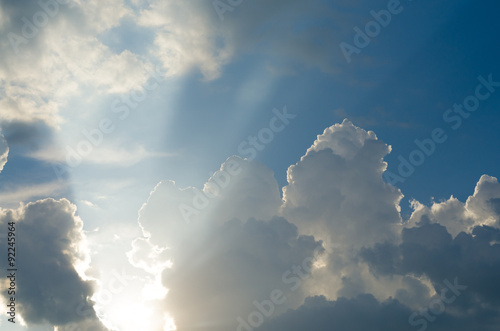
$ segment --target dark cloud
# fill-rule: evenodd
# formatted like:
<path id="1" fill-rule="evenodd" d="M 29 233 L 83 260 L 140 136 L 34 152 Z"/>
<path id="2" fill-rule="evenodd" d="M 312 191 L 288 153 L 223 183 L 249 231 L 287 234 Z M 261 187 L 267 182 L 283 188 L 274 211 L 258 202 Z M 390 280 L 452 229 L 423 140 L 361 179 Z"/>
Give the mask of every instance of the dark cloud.
<path id="1" fill-rule="evenodd" d="M 11 121 L 9 122 L 0 122 L 0 127 L 5 138 L 8 144 L 28 151 L 33 152 L 52 144 L 54 141 L 54 128 L 41 121 L 26 122 L 18 121 Z"/>
<path id="2" fill-rule="evenodd" d="M 500 277 L 500 230 L 486 226 L 479 226 L 474 228 L 471 234 L 462 232 L 453 239 L 444 226 L 423 221 L 420 226 L 403 230 L 401 245 L 381 244 L 376 244 L 373 249 L 366 248 L 361 251 L 361 255 L 375 273 L 385 275 L 395 274 L 404 275 L 411 274 L 419 276 L 425 275 L 437 286 L 446 279 L 450 280 L 456 278 L 469 287 L 467 292 L 476 294 L 479 299 L 496 304 L 500 302 L 500 285 L 497 281 Z"/>
<path id="3" fill-rule="evenodd" d="M 324 296 L 309 297 L 301 307 L 296 310 L 292 310 L 275 319 L 270 321 L 256 330 L 261 331 L 293 331 L 297 330 L 320 331 L 329 330 L 334 331 L 399 330 L 412 330 L 408 322 L 408 317 L 411 313 L 410 309 L 401 304 L 396 300 L 388 300 L 380 304 L 371 294 L 363 294 L 352 299 L 340 298 L 335 301 L 328 301 Z"/>
<path id="4" fill-rule="evenodd" d="M 367 262 L 374 273 L 382 276 L 405 275 L 423 277 L 429 279 L 435 291 L 439 294 L 448 282 L 462 285 L 467 287 L 456 302 L 446 309 L 454 313 L 467 318 L 475 325 L 474 329 L 480 330 L 479 326 L 486 327 L 500 318 L 499 310 L 500 306 L 500 285 L 498 281 L 500 277 L 500 230 L 489 226 L 477 226 L 469 233 L 461 232 L 453 239 L 444 226 L 431 222 L 424 218 L 417 227 L 404 229 L 402 235 L 402 241 L 400 245 L 386 244 L 376 244 L 374 248 L 365 248 L 361 250 L 360 256 Z M 398 295 L 408 295 L 403 291 L 399 291 Z M 488 320 L 483 322 L 484 317 L 488 315 Z"/>
<path id="5" fill-rule="evenodd" d="M 75 264 L 85 258 L 85 254 L 80 247 L 82 239 L 82 221 L 75 215 L 76 207 L 66 200 L 45 199 L 22 206 L 16 210 L 0 210 L 0 224 L 2 229 L 6 229 L 9 222 L 15 222 L 16 232 L 16 285 L 18 289 L 15 294 L 17 305 L 17 310 L 28 324 L 49 324 L 59 326 L 73 323 L 85 325 L 94 325 L 95 330 L 106 330 L 97 319 L 92 303 L 90 299 L 94 292 L 94 284 L 90 281 L 83 280 L 75 269 Z M 7 301 L 10 297 L 2 287 L 2 294 Z"/>
<path id="6" fill-rule="evenodd" d="M 369 294 L 363 294 L 351 299 L 339 298 L 335 301 L 327 301 L 324 296 L 309 297 L 301 307 L 295 310 L 291 310 L 284 314 L 266 323 L 255 331 L 322 331 L 326 330 L 335 331 L 364 331 L 368 330 L 379 331 L 387 331 L 391 330 L 406 331 L 422 330 L 443 331 L 455 330 L 460 331 L 492 331 L 498 329 L 498 314 L 491 310 L 485 309 L 473 317 L 469 316 L 452 315 L 447 312 L 435 317 L 432 323 L 428 322 L 423 329 L 423 323 L 417 326 L 409 324 L 409 317 L 413 312 L 410 308 L 402 304 L 397 300 L 391 298 L 381 303 Z"/>

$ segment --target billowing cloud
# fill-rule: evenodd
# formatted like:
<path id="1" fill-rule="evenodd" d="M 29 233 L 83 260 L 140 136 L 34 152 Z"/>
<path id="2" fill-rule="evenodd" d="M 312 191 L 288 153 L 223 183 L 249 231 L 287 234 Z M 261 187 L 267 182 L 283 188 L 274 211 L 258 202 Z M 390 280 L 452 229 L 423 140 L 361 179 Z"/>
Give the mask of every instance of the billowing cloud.
<path id="1" fill-rule="evenodd" d="M 195 188 L 179 189 L 171 180 L 159 183 L 140 211 L 139 222 L 146 237 L 136 239 L 129 257 L 132 264 L 158 276 L 169 293 L 161 300 L 164 310 L 173 316 L 179 329 L 234 330 L 283 330 L 306 329 L 363 330 L 370 328 L 412 330 L 416 325 L 431 324 L 424 314 L 432 303 L 440 302 L 443 289 L 460 292 L 447 301 L 446 312 L 440 312 L 434 327 L 441 331 L 452 325 L 464 330 L 476 327 L 480 318 L 484 330 L 492 330 L 497 318 L 498 300 L 493 279 L 498 279 L 499 234 L 496 225 L 498 221 L 498 183 L 494 177 L 482 176 L 472 197 L 463 203 L 454 198 L 428 207 L 413 201 L 414 211 L 409 220 L 403 221 L 400 214 L 401 191 L 385 182 L 382 176 L 387 167 L 384 158 L 390 151 L 390 147 L 378 139 L 374 132 L 362 130 L 347 120 L 326 129 L 297 163 L 289 168 L 282 200 L 273 173 L 262 165 L 235 157 L 229 158 L 200 191 Z M 273 290 L 278 290 L 287 300 L 269 306 Z M 311 262 L 310 269 L 299 278 L 301 261 Z"/>
<path id="2" fill-rule="evenodd" d="M 297 307 L 306 296 L 316 292 L 323 286 L 332 286 L 329 295 L 335 298 L 338 292 L 357 286 L 356 282 L 366 283 L 366 289 L 381 284 L 368 274 L 368 268 L 351 260 L 353 249 L 388 240 L 396 243 L 401 224 L 398 207 L 402 194 L 384 182 L 381 177 L 386 166 L 382 158 L 391 150 L 372 133 L 356 127 L 348 121 L 327 129 L 314 143 L 302 159 L 288 170 L 289 185 L 284 188 L 282 200 L 273 173 L 262 165 L 235 157 L 230 157 L 200 190 L 193 188 L 181 190 L 171 181 L 159 183 L 140 212 L 139 222 L 147 239 L 137 239 L 130 257 L 132 263 L 151 272 L 168 262 L 173 264 L 162 272 L 163 285 L 170 290 L 165 299 L 165 309 L 173 315 L 180 328 L 192 329 L 198 325 L 221 330 L 234 329 L 237 317 L 246 318 L 256 306 L 251 303 L 268 298 L 274 289 L 278 289 L 289 297 L 276 311 Z M 297 281 L 298 268 L 309 258 L 316 262 L 310 271 L 316 276 L 307 282 Z M 154 247 L 164 250 L 160 257 L 154 253 Z M 329 257 L 325 259 L 327 253 L 317 254 L 325 248 L 334 247 L 328 250 Z M 199 307 L 194 303 L 196 296 L 203 298 Z M 361 278 L 354 280 L 356 272 L 363 272 Z M 226 283 L 226 288 L 218 287 L 217 282 Z M 207 308 L 206 301 L 215 303 Z"/>
<path id="3" fill-rule="evenodd" d="M 433 202 L 430 208 L 416 201 L 411 202 L 414 210 L 407 225 L 409 227 L 413 226 L 423 218 L 436 222 L 442 225 L 455 237 L 462 231 L 470 233 L 475 226 L 482 225 L 486 225 L 500 228 L 500 185 L 495 177 L 483 175 L 478 182 L 475 188 L 473 195 L 469 197 L 465 203 L 461 202 L 452 196 L 447 200 L 440 202 Z"/>
<path id="4" fill-rule="evenodd" d="M 309 236 L 300 236 L 295 225 L 282 218 L 272 215 L 278 211 L 280 200 L 278 187 L 271 171 L 261 165 L 233 157 L 227 160 L 200 191 L 193 188 L 182 190 L 176 188 L 175 183 L 169 181 L 158 184 L 141 210 L 139 219 L 150 244 L 167 250 L 155 255 L 151 246 L 145 245 L 144 239 L 136 239 L 133 250 L 129 255 L 132 263 L 150 271 L 155 270 L 155 263 L 168 260 L 172 265 L 162 272 L 163 285 L 170 290 L 165 299 L 165 309 L 173 315 L 179 329 L 190 330 L 201 328 L 205 330 L 229 330 L 237 327 L 237 317 L 247 315 L 255 309 L 254 301 L 269 297 L 275 288 L 284 290 L 287 286 L 283 281 L 283 273 L 295 265 L 302 265 L 307 258 L 313 259 L 323 251 L 321 244 Z M 299 304 L 303 296 L 298 294 L 288 300 L 280 309 Z M 291 273 L 284 278 L 290 283 L 295 281 Z M 263 221 L 250 216 L 262 217 Z"/>
<path id="5" fill-rule="evenodd" d="M 328 235 L 334 242 L 357 248 L 385 240 L 394 241 L 400 230 L 401 220 L 399 202 L 402 197 L 402 193 L 384 182 L 382 175 L 388 165 L 382 160 L 390 151 L 390 147 L 377 139 L 375 134 L 356 127 L 347 119 L 341 124 L 337 124 L 326 129 L 317 139 L 297 164 L 290 167 L 287 173 L 288 184 L 283 190 L 283 215 L 299 226 L 300 231 L 325 240 Z"/>
<path id="6" fill-rule="evenodd" d="M 400 283 L 403 279 L 375 279 L 363 265 L 358 263 L 355 251 L 362 247 L 385 241 L 397 242 L 401 228 L 401 220 L 399 202 L 403 196 L 399 190 L 389 185 L 383 180 L 382 175 L 387 166 L 383 159 L 390 151 L 390 146 L 377 139 L 374 132 L 364 130 L 355 126 L 348 119 L 343 122 L 327 128 L 315 141 L 298 163 L 289 167 L 287 174 L 288 185 L 283 188 L 283 196 L 282 215 L 298 226 L 300 233 L 311 235 L 317 239 L 335 245 L 335 249 L 329 256 L 329 260 L 325 267 L 318 270 L 314 281 L 308 283 L 311 293 L 326 296 L 333 299 L 340 295 L 351 297 L 366 292 L 372 293 L 378 298 L 383 299 L 390 295 L 392 283 Z"/>
<path id="7" fill-rule="evenodd" d="M 499 192 L 499 185 L 496 178 L 484 175 L 479 180 L 472 196 L 464 203 L 454 198 L 427 206 L 416 201 L 412 202 L 414 212 L 401 231 L 395 232 L 393 237 L 378 237 L 378 228 L 371 229 L 373 236 L 368 236 L 369 240 L 355 242 L 349 258 L 337 259 L 334 254 L 341 252 L 343 244 L 334 251 L 329 262 L 338 271 L 328 270 L 329 277 L 321 277 L 326 269 L 317 269 L 314 274 L 319 280 L 312 289 L 329 293 L 328 286 L 340 286 L 332 280 L 341 272 L 343 279 L 335 301 L 319 296 L 307 298 L 302 306 L 268 321 L 259 330 L 363 330 L 369 329 L 398 330 L 424 330 L 431 326 L 436 330 L 472 330 L 493 330 L 498 326 L 500 301 L 497 280 L 500 276 L 500 233 L 497 203 Z M 318 139 L 308 153 L 327 145 L 345 160 L 353 159 L 365 139 L 373 136 L 362 131 L 357 134 L 354 126 L 343 136 L 348 137 L 345 142 L 334 138 L 330 144 L 324 136 Z M 297 165 L 289 169 L 289 182 L 296 186 L 309 187 L 297 193 L 292 191 L 291 200 L 304 215 L 315 215 L 305 208 L 310 204 L 301 201 L 309 199 L 317 201 L 322 195 L 310 195 L 322 186 L 315 180 L 300 182 L 292 175 L 306 173 L 301 166 L 307 159 L 307 153 Z M 350 222 L 330 233 L 325 225 L 319 230 L 306 225 L 298 228 L 304 231 L 317 231 L 315 237 L 322 238 L 328 233 L 340 240 L 340 236 L 348 234 L 347 230 L 353 222 L 355 231 L 347 238 L 355 241 L 363 238 L 366 225 L 356 226 L 356 222 L 363 219 L 360 213 Z M 320 168 L 338 172 L 338 177 L 327 186 L 335 189 L 357 164 L 339 170 L 333 166 Z M 319 211 L 316 215 L 322 215 L 321 210 L 330 203 L 317 203 L 312 210 Z M 369 199 L 365 196 L 357 206 L 362 212 Z M 368 212 L 373 215 L 371 220 L 383 227 L 384 222 L 378 222 L 377 213 Z M 333 201 L 333 210 L 337 212 L 343 209 L 343 203 L 337 204 Z M 326 219 L 325 224 L 336 224 L 336 218 Z M 344 193 L 339 193 L 340 200 L 348 200 L 349 196 Z M 377 291 L 376 286 L 384 286 L 386 291 Z M 336 131 L 334 126 L 324 132 Z M 337 130 L 342 132 L 344 128 L 342 124 Z M 378 194 L 383 194 L 384 190 L 377 189 Z M 307 217 L 302 217 L 304 221 L 311 222 Z M 358 278 L 353 271 L 361 272 Z M 318 169 L 318 177 L 324 174 Z M 287 199 L 288 186 L 284 191 Z M 369 267 L 369 272 L 364 266 L 365 262 Z M 374 193 L 373 199 L 380 198 Z M 357 173 L 370 173 L 365 170 Z"/>
<path id="8" fill-rule="evenodd" d="M 84 238 L 82 230 L 82 222 L 79 217 L 75 215 L 76 207 L 66 200 L 45 199 L 25 205 L 13 210 L 0 210 L 0 226 L 6 230 L 14 224 L 16 254 L 14 278 L 2 281 L 2 295 L 5 302 L 10 302 L 10 297 L 14 295 L 17 312 L 28 325 L 47 324 L 61 327 L 70 325 L 74 327 L 92 326 L 96 330 L 107 330 L 99 321 L 93 308 L 93 303 L 90 299 L 94 292 L 94 283 L 86 279 L 79 267 L 85 265 L 87 258 L 87 253 L 82 245 Z M 15 281 L 15 292 L 8 293 L 6 289 L 11 287 L 11 280 Z M 6 245 L 2 245 L 6 251 Z"/>

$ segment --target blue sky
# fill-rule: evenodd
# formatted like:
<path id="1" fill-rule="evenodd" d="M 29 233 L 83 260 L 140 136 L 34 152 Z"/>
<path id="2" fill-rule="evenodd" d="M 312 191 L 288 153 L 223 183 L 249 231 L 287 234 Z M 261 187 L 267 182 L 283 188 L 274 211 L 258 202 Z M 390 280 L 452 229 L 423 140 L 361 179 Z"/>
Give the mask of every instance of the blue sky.
<path id="1" fill-rule="evenodd" d="M 465 239 L 477 244 L 477 254 L 492 254 L 487 273 L 496 275 L 498 239 L 490 239 L 488 248 L 479 241 L 498 236 L 500 189 L 497 181 L 500 158 L 500 73 L 496 1 L 383 1 L 208 1 L 112 0 L 104 4 L 94 0 L 49 0 L 40 2 L 0 0 L 0 225 L 4 226 L 12 210 L 23 232 L 59 228 L 61 240 L 77 243 L 71 249 L 53 248 L 67 258 L 58 271 L 20 280 L 19 289 L 45 285 L 55 293 L 20 294 L 18 312 L 24 326 L 12 325 L 4 315 L 0 318 L 2 330 L 65 330 L 72 322 L 83 328 L 95 326 L 103 330 L 166 330 L 171 317 L 179 330 L 235 330 L 237 315 L 250 316 L 253 299 L 260 301 L 273 289 L 282 288 L 281 273 L 314 251 L 313 278 L 259 325 L 264 330 L 289 330 L 294 317 L 284 311 L 293 308 L 311 330 L 322 330 L 329 325 L 342 330 L 355 330 L 351 320 L 325 321 L 306 309 L 314 304 L 331 308 L 333 317 L 345 304 L 356 308 L 368 304 L 379 316 L 389 313 L 405 321 L 390 325 L 382 320 L 372 320 L 388 329 L 418 329 L 405 317 L 436 298 L 445 278 L 465 277 L 470 291 L 459 305 L 451 306 L 428 329 L 443 330 L 459 324 L 466 329 L 492 330 L 498 318 L 498 299 L 473 286 L 480 281 L 456 266 L 471 262 L 464 256 L 449 273 L 419 262 L 442 253 L 431 250 L 432 242 L 419 242 L 421 253 L 414 269 L 404 269 L 406 243 L 432 235 L 443 250 L 461 249 Z M 57 291 L 49 282 L 59 273 L 77 277 L 66 285 L 88 301 L 90 314 L 83 316 L 71 313 L 68 319 L 31 306 L 35 303 L 48 308 Z M 239 164 L 244 175 L 229 177 L 231 184 L 206 201 L 208 207 L 192 208 L 197 194 L 210 192 L 233 163 Z M 124 271 L 134 280 L 127 290 L 117 291 L 109 304 L 102 297 L 116 273 Z M 477 307 L 489 303 L 496 315 L 478 328 L 479 315 L 457 318 L 466 305 Z M 128 306 L 148 313 L 152 323 L 117 318 Z M 261 233 L 285 234 L 275 244 L 289 247 L 287 253 L 259 240 Z M 198 304 L 189 307 L 183 298 L 221 303 L 204 313 Z M 254 263 L 243 258 L 254 253 L 258 256 L 254 271 L 246 274 L 234 272 Z M 187 269 L 175 269 L 191 264 L 209 276 L 201 281 Z M 335 251 L 317 254 L 313 246 L 337 245 Z M 234 285 L 227 293 L 216 288 L 221 279 Z M 411 162 L 415 161 L 408 175 L 402 174 L 402 163 Z M 253 138 L 260 146 L 248 160 Z M 186 228 L 186 214 L 199 220 Z M 265 247 L 269 260 L 260 257 L 258 247 Z M 404 256 L 399 262 L 384 255 L 391 253 Z M 59 301 L 78 304 L 77 299 L 65 297 Z M 140 303 L 126 304 L 141 294 Z M 201 283 L 195 291 L 188 282 Z M 291 114 L 284 121 L 276 114 Z M 461 114 L 452 110 L 463 104 Z M 357 50 L 345 53 L 345 45 Z M 220 274 L 208 266 L 218 265 Z"/>

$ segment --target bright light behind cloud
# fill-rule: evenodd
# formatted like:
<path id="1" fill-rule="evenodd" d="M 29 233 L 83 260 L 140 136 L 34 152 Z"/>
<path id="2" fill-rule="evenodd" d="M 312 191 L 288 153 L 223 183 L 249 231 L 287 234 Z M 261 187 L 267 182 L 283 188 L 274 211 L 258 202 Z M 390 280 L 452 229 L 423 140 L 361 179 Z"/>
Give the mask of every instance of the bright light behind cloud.
<path id="1" fill-rule="evenodd" d="M 498 171 L 500 86 L 497 3 L 446 0 L 442 2 L 388 1 L 217 0 L 66 0 L 14 1 L 0 0 L 0 257 L 0 268 L 8 274 L 0 282 L 0 302 L 6 307 L 0 317 L 2 331 L 162 331 L 419 330 L 496 331 L 500 317 L 500 188 Z"/>

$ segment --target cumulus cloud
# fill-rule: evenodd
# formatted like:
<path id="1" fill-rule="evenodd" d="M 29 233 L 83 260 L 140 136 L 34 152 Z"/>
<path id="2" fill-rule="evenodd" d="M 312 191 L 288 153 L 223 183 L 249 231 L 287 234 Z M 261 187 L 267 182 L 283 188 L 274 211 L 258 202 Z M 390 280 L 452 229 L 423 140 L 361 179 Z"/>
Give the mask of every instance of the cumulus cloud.
<path id="1" fill-rule="evenodd" d="M 325 240 L 328 235 L 333 241 L 357 248 L 385 240 L 394 241 L 400 230 L 401 220 L 399 204 L 402 194 L 383 181 L 382 174 L 388 165 L 382 160 L 390 151 L 390 146 L 377 139 L 375 134 L 356 127 L 347 119 L 341 124 L 337 124 L 326 129 L 317 139 L 297 164 L 290 167 L 287 172 L 288 185 L 283 189 L 283 215 L 299 226 L 301 231 Z"/>
<path id="2" fill-rule="evenodd" d="M 447 281 L 465 284 L 467 288 L 453 305 L 449 305 L 433 326 L 438 330 L 445 330 L 451 326 L 466 330 L 482 325 L 482 330 L 493 330 L 498 317 L 498 291 L 493 283 L 499 276 L 498 183 L 494 177 L 482 176 L 472 196 L 463 203 L 454 198 L 427 207 L 416 201 L 411 202 L 415 210 L 409 220 L 402 221 L 399 204 L 403 196 L 400 190 L 387 184 L 382 176 L 387 167 L 384 158 L 392 149 L 377 138 L 374 132 L 362 130 L 346 120 L 326 129 L 313 143 L 300 160 L 289 168 L 282 199 L 273 172 L 262 165 L 235 157 L 229 158 L 201 189 L 192 188 L 180 189 L 170 180 L 158 184 L 140 211 L 139 222 L 145 236 L 135 240 L 129 259 L 132 264 L 160 277 L 168 293 L 161 301 L 164 311 L 172 314 L 179 329 L 234 330 L 242 320 L 248 322 L 258 303 L 269 298 L 273 290 L 278 289 L 286 296 L 285 302 L 276 306 L 272 315 L 251 327 L 256 330 L 283 330 L 306 329 L 363 330 L 370 328 L 412 330 L 409 319 L 412 314 L 438 298 Z M 312 268 L 295 283 L 283 275 L 293 276 L 303 261 L 312 261 Z"/>
<path id="3" fill-rule="evenodd" d="M 300 236 L 295 225 L 282 218 L 273 215 L 278 209 L 280 201 L 278 186 L 270 170 L 260 165 L 233 156 L 226 161 L 218 172 L 208 181 L 203 190 L 190 189 L 180 190 L 170 181 L 159 183 L 140 212 L 139 221 L 148 239 L 137 239 L 129 256 L 132 264 L 151 271 L 167 261 L 172 264 L 162 272 L 163 285 L 170 290 L 165 299 L 165 309 L 174 316 L 176 324 L 180 329 L 193 330 L 201 327 L 205 330 L 230 330 L 237 326 L 237 316 L 247 316 L 255 307 L 252 302 L 269 296 L 274 289 L 286 287 L 282 279 L 283 273 L 294 265 L 301 265 L 305 259 L 315 257 L 315 251 L 322 252 L 321 243 L 308 236 Z M 180 208 L 198 208 L 192 219 L 186 220 Z M 303 297 L 299 293 L 295 298 L 291 298 L 284 307 L 297 305 Z M 250 215 L 266 217 L 262 221 Z M 237 171 L 230 175 L 229 169 Z M 227 184 L 221 189 L 221 182 Z"/>
<path id="4" fill-rule="evenodd" d="M 381 284 L 368 274 L 368 268 L 352 260 L 352 250 L 386 240 L 396 243 L 401 224 L 398 207 L 402 194 L 381 180 L 386 166 L 382 159 L 391 148 L 378 140 L 374 133 L 355 127 L 349 120 L 327 129 L 313 144 L 304 157 L 287 171 L 289 184 L 284 188 L 282 199 L 273 173 L 263 165 L 236 157 L 229 158 L 201 189 L 191 188 L 181 190 L 171 181 L 160 182 L 140 212 L 139 221 L 146 237 L 137 240 L 129 256 L 132 264 L 151 271 L 170 262 L 172 267 L 163 267 L 163 285 L 170 290 L 165 299 L 165 309 L 173 315 L 180 328 L 192 329 L 197 325 L 222 330 L 234 329 L 237 317 L 245 318 L 255 306 L 251 302 L 268 298 L 273 289 L 282 289 L 284 294 L 292 292 L 289 298 L 277 311 L 297 307 L 305 297 L 325 286 L 332 287 L 328 294 L 335 298 L 338 292 L 349 292 L 349 288 L 359 287 L 357 283 L 367 283 L 365 287 L 370 288 Z M 299 291 L 292 290 L 283 273 L 300 265 L 309 257 L 317 261 L 311 271 L 314 276 L 308 283 L 300 282 Z M 197 295 L 215 303 L 209 308 L 193 303 Z M 329 259 L 315 251 L 319 246 L 322 250 L 327 246 L 335 247 Z M 161 258 L 152 253 L 154 247 L 165 249 Z M 226 289 L 219 288 L 218 282 L 226 284 Z M 356 279 L 358 272 L 364 273 Z"/>
<path id="5" fill-rule="evenodd" d="M 374 134 L 365 132 L 345 123 L 329 128 L 317 140 L 301 160 L 289 169 L 289 184 L 284 190 L 284 212 L 289 202 L 301 217 L 286 213 L 288 219 L 299 225 L 300 232 L 313 233 L 317 240 L 329 235 L 342 244 L 330 256 L 328 268 L 315 269 L 314 286 L 310 287 L 311 292 L 327 293 L 337 299 L 329 301 L 326 297 L 308 297 L 301 307 L 266 322 L 259 330 L 292 330 L 297 329 L 320 330 L 364 330 L 368 329 L 399 330 L 411 330 L 432 324 L 434 330 L 471 330 L 495 330 L 500 318 L 498 289 L 500 241 L 499 217 L 497 205 L 499 186 L 496 178 L 485 175 L 480 178 L 472 195 L 463 203 L 453 197 L 443 202 L 433 202 L 430 208 L 416 201 L 411 202 L 414 210 L 409 220 L 390 236 L 379 236 L 379 226 L 383 228 L 385 223 L 377 217 L 376 209 L 364 208 L 371 198 L 365 195 L 356 205 L 362 212 L 340 214 L 353 187 L 363 186 L 349 175 L 351 170 L 361 174 L 370 174 L 369 168 L 386 170 L 379 156 L 368 163 L 361 161 L 340 169 L 323 160 L 313 165 L 326 165 L 309 172 L 305 165 L 309 155 L 314 157 L 319 151 L 327 150 L 345 162 L 356 159 L 365 144 L 375 138 Z M 378 183 L 375 190 L 364 187 L 364 191 L 372 192 L 374 199 L 382 198 L 381 210 L 397 210 L 401 195 Z M 335 195 L 342 202 L 337 204 L 334 195 L 315 193 L 322 187 L 321 182 L 310 175 L 317 174 L 324 182 L 329 179 L 327 172 L 334 178 L 326 187 L 335 189 L 347 178 L 347 187 Z M 362 222 L 364 210 L 375 227 L 370 229 L 372 235 L 365 235 L 364 228 L 371 225 Z M 328 225 L 351 218 L 351 221 L 329 233 Z M 432 303 L 445 305 L 446 311 L 433 316 Z M 318 230 L 308 215 L 318 215 L 315 220 L 325 219 Z M 313 178 L 309 181 L 300 182 L 298 177 L 306 173 Z M 444 302 L 443 291 L 458 295 Z M 339 288 L 336 296 L 329 294 L 328 285 Z M 316 202 L 323 196 L 328 197 L 308 210 L 312 200 Z M 344 254 L 345 242 L 352 247 L 351 254 Z M 372 186 L 378 175 L 364 180 Z M 338 272 L 342 275 L 341 282 L 335 282 Z M 302 187 L 298 193 L 288 187 Z M 368 165 L 361 170 L 357 170 L 358 164 Z M 349 239 L 342 242 L 342 235 Z M 355 229 L 349 234 L 349 226 Z M 384 291 L 376 290 L 384 286 Z"/>
<path id="6" fill-rule="evenodd" d="M 283 188 L 283 204 L 281 208 L 282 215 L 298 226 L 300 233 L 311 235 L 322 241 L 335 244 L 336 248 L 329 256 L 329 260 L 324 269 L 319 269 L 313 282 L 309 282 L 311 293 L 324 295 L 333 299 L 340 295 L 352 297 L 367 291 L 382 299 L 390 295 L 392 283 L 401 283 L 402 279 L 375 279 L 363 265 L 358 263 L 356 251 L 362 247 L 385 241 L 397 242 L 401 228 L 401 220 L 399 202 L 403 196 L 401 192 L 383 181 L 382 175 L 387 166 L 383 159 L 390 151 L 390 146 L 377 139 L 375 133 L 358 128 L 346 119 L 340 124 L 336 124 L 326 129 L 316 140 L 297 164 L 290 166 L 287 172 L 288 185 Z"/>
<path id="7" fill-rule="evenodd" d="M 427 219 L 440 224 L 446 227 L 447 231 L 455 237 L 461 232 L 471 232 L 477 225 L 486 225 L 500 228 L 500 185 L 495 177 L 483 175 L 479 180 L 475 187 L 474 194 L 469 197 L 464 204 L 452 196 L 447 200 L 440 202 L 433 202 L 430 208 L 416 201 L 412 201 L 411 204 L 414 210 L 406 226 L 410 227 L 414 226 L 423 219 Z"/>
<path id="8" fill-rule="evenodd" d="M 84 264 L 87 258 L 86 252 L 82 245 L 84 238 L 82 230 L 82 221 L 75 215 L 76 207 L 66 200 L 45 199 L 25 205 L 13 210 L 0 210 L 0 226 L 5 229 L 9 222 L 15 222 L 16 234 L 16 287 L 16 305 L 17 311 L 28 325 L 48 324 L 60 327 L 71 325 L 75 327 L 93 326 L 95 330 L 107 330 L 99 321 L 93 308 L 93 302 L 89 300 L 94 291 L 94 283 L 84 279 L 81 270 L 77 270 L 77 266 Z M 4 280 L 1 285 L 3 300 L 10 300 L 6 290 L 10 285 Z"/>

